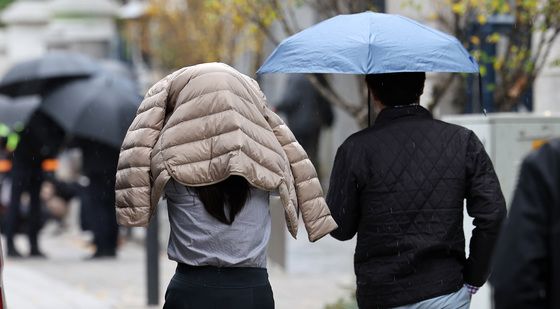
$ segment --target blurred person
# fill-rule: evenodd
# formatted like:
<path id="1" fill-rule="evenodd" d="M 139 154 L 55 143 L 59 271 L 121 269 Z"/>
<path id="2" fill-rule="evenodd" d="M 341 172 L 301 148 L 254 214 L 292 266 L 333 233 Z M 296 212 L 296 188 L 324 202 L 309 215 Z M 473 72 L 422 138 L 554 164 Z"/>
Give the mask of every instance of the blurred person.
<path id="1" fill-rule="evenodd" d="M 60 234 L 66 230 L 68 226 L 66 220 L 69 213 L 72 200 L 79 198 L 83 190 L 79 180 L 87 180 L 86 176 L 81 175 L 81 151 L 78 149 L 65 149 L 57 156 L 57 164 L 55 173 L 47 173 L 45 181 L 41 191 L 42 198 L 51 218 L 58 224 L 58 228 L 56 232 Z"/>
<path id="2" fill-rule="evenodd" d="M 269 193 L 277 191 L 284 207 L 288 229 L 295 238 L 300 209 L 310 241 L 316 241 L 336 228 L 323 198 L 321 187 L 312 164 L 283 121 L 267 107 L 266 100 L 257 83 L 229 66 L 219 63 L 207 63 L 184 68 L 169 75 L 157 83 L 149 90 L 123 143 L 119 161 L 116 188 L 116 204 L 119 223 L 128 226 L 146 225 L 154 211 L 162 193 L 166 196 L 171 230 L 168 248 L 168 257 L 179 265 L 167 289 L 164 308 L 274 308 L 274 301 L 266 267 L 266 254 L 271 228 L 269 205 Z"/>
<path id="3" fill-rule="evenodd" d="M 40 196 L 49 214 L 49 218 L 54 220 L 58 224 L 58 229 L 57 233 L 60 233 L 65 230 L 66 226 L 64 220 L 68 212 L 68 204 L 69 200 L 64 197 L 66 196 L 60 196 L 58 191 L 53 183 L 49 181 L 45 181 L 41 187 Z"/>
<path id="4" fill-rule="evenodd" d="M 285 89 L 285 95 L 275 108 L 277 112 L 286 114 L 289 127 L 298 141 L 302 146 L 315 166 L 319 166 L 318 158 L 320 137 L 322 128 L 329 127 L 332 125 L 334 118 L 333 110 L 330 104 L 319 92 L 307 78 L 304 74 L 292 74 Z M 325 75 L 315 74 L 322 84 L 326 83 Z"/>
<path id="5" fill-rule="evenodd" d="M 0 204 L 1 208 L 0 213 L 3 219 L 9 205 L 9 197 L 11 189 L 11 183 L 9 175 L 12 168 L 12 162 L 13 152 L 19 143 L 20 133 L 24 128 L 19 124 L 13 127 L 11 127 L 3 123 L 0 123 Z"/>
<path id="6" fill-rule="evenodd" d="M 6 212 L 8 208 L 9 202 L 5 201 L 4 194 L 5 187 L 4 186 L 8 183 L 7 176 L 11 169 L 11 161 L 10 152 L 8 149 L 8 137 L 11 131 L 9 127 L 1 123 L 0 124 L 0 216 L 3 217 Z"/>
<path id="7" fill-rule="evenodd" d="M 70 195 L 77 193 L 81 199 L 81 211 L 80 215 L 82 222 L 82 227 L 92 231 L 94 236 L 93 242 L 96 248 L 95 253 L 89 258 L 93 259 L 104 258 L 115 258 L 117 254 L 117 247 L 119 232 L 118 224 L 116 220 L 115 201 L 115 178 L 119 154 L 119 149 L 87 138 L 74 138 L 71 146 L 81 148 L 82 156 L 82 174 L 87 178 L 70 185 L 63 186 L 60 182 L 58 185 L 59 189 Z"/>
<path id="8" fill-rule="evenodd" d="M 555 139 L 544 145 L 538 150 L 528 155 L 522 163 L 517 185 L 512 202 L 508 219 L 500 236 L 493 263 L 493 270 L 490 281 L 494 289 L 495 309 L 534 308 L 560 308 L 560 152 L 560 139 Z"/>
<path id="9" fill-rule="evenodd" d="M 49 219 L 53 219 L 58 225 L 55 233 L 60 234 L 68 228 L 66 220 L 70 210 L 70 204 L 73 199 L 81 197 L 84 190 L 84 186 L 78 182 L 82 179 L 88 179 L 84 176 L 74 179 L 68 179 L 64 177 L 59 177 L 59 175 L 50 175 L 47 173 L 41 189 L 41 197 L 47 210 L 49 215 Z M 57 169 L 58 172 L 61 169 Z"/>
<path id="10" fill-rule="evenodd" d="M 40 191 L 44 177 L 42 166 L 43 160 L 56 156 L 64 138 L 64 132 L 49 116 L 37 110 L 30 118 L 20 135 L 20 139 L 13 153 L 11 174 L 10 172 L 11 186 L 10 203 L 6 220 L 7 256 L 17 258 L 22 256 L 15 246 L 14 239 L 16 231 L 20 230 L 21 218 L 21 200 L 24 192 L 29 193 L 29 209 L 27 215 L 27 230 L 30 246 L 30 257 L 45 257 L 39 247 L 38 237 L 41 226 L 41 218 L 42 214 L 41 207 Z"/>
<path id="11" fill-rule="evenodd" d="M 340 227 L 330 234 L 338 240 L 348 240 L 357 234 L 354 264 L 357 281 L 357 299 L 359 308 L 469 308 L 472 294 L 487 281 L 491 254 L 502 222 L 506 214 L 505 201 L 491 161 L 482 144 L 473 132 L 465 128 L 433 119 L 431 113 L 418 104 L 425 83 L 425 72 L 366 75 L 366 82 L 373 96 L 373 108 L 377 116 L 374 125 L 350 136 L 339 148 L 336 155 L 327 200 L 333 217 Z M 465 258 L 465 239 L 463 229 L 463 203 L 466 198 L 467 213 L 474 218 L 474 227 L 470 244 L 470 255 Z"/>

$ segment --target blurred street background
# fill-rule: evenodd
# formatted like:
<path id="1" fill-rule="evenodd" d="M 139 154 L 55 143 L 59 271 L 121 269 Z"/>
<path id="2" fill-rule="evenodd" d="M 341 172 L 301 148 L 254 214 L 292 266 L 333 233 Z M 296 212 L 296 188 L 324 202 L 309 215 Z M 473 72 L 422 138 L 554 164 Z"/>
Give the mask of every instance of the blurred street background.
<path id="1" fill-rule="evenodd" d="M 421 104 L 433 112 L 435 117 L 468 127 L 480 137 L 494 163 L 507 200 L 512 196 L 521 158 L 551 138 L 560 136 L 560 9 L 559 1 L 476 0 L 327 0 L 244 0 L 240 1 L 162 0 L 0 0 L 0 171 L 0 207 L 4 261 L 2 286 L 9 308 L 159 308 L 163 303 L 164 292 L 176 265 L 167 259 L 166 251 L 169 229 L 164 202 L 159 210 L 158 224 L 149 234 L 146 228 L 122 229 L 112 222 L 99 226 L 91 217 L 111 218 L 115 167 L 120 143 L 146 90 L 156 81 L 179 67 L 214 61 L 224 62 L 259 81 L 269 103 L 285 118 L 292 129 L 303 127 L 299 139 L 316 165 L 326 191 L 336 148 L 351 134 L 367 126 L 367 94 L 362 75 L 324 75 L 320 83 L 331 95 L 321 106 L 296 111 L 305 119 L 321 120 L 299 124 L 282 103 L 294 85 L 287 74 L 255 75 L 258 68 L 282 39 L 329 17 L 368 10 L 405 15 L 457 37 L 481 65 L 483 107 L 490 113 L 482 116 L 476 75 L 429 73 Z M 353 269 L 354 240 L 342 243 L 328 237 L 310 244 L 302 226 L 297 241 L 288 235 L 279 203 L 272 200 L 273 230 L 269 251 L 269 272 L 277 308 L 356 308 L 352 300 L 355 287 Z M 490 290 L 487 285 L 473 300 L 472 308 L 490 309 Z M 10 219 L 7 211 L 16 202 L 18 214 Z M 470 237 L 471 221 L 465 218 L 465 236 Z M 13 184 L 36 188 L 29 190 L 12 189 Z M 35 228 L 38 239 L 25 235 Z M 13 199 L 14 190 L 27 192 Z"/>
<path id="2" fill-rule="evenodd" d="M 69 229 L 61 234 L 53 224 L 43 230 L 41 239 L 44 252 L 50 259 L 7 260 L 4 272 L 5 291 L 9 308 L 161 308 L 166 287 L 175 270 L 176 264 L 168 260 L 164 250 L 160 254 L 160 263 L 159 305 L 148 306 L 146 295 L 146 257 L 141 229 L 135 230 L 136 235 L 120 247 L 118 258 L 95 261 L 84 261 L 94 250 L 89 244 L 91 237 L 75 229 Z M 335 303 L 342 298 L 346 298 L 352 293 L 354 282 L 352 263 L 353 242 L 341 244 L 332 238 L 326 239 L 321 243 L 309 244 L 305 232 L 301 231 L 298 240 L 290 240 L 290 248 L 287 259 L 293 268 L 289 272 L 274 263 L 269 263 L 269 273 L 277 308 L 321 308 L 330 303 Z"/>

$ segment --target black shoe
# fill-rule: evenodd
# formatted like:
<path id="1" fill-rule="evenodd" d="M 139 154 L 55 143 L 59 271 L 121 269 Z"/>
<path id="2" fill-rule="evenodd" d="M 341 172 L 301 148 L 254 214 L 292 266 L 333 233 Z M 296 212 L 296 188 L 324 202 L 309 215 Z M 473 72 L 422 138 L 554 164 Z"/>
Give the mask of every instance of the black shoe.
<path id="1" fill-rule="evenodd" d="M 114 252 L 112 253 L 105 253 L 104 252 L 103 257 L 113 259 L 117 257 L 116 253 Z"/>
<path id="2" fill-rule="evenodd" d="M 91 256 L 86 258 L 86 260 L 94 260 L 107 259 L 111 259 L 116 258 L 116 253 L 114 252 L 109 252 L 97 251 Z"/>
<path id="3" fill-rule="evenodd" d="M 10 258 L 23 258 L 23 255 L 20 253 L 14 248 L 10 249 L 9 247 L 7 251 L 7 256 Z"/>
<path id="4" fill-rule="evenodd" d="M 39 258 L 43 259 L 47 258 L 46 255 L 44 255 L 41 251 L 37 250 L 32 250 L 30 253 L 29 257 L 34 258 Z"/>

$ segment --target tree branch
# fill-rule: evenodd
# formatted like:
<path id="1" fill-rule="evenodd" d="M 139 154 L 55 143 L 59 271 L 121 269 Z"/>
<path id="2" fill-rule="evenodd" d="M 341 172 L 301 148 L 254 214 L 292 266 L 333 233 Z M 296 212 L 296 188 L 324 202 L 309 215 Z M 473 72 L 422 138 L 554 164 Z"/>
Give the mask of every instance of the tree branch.
<path id="1" fill-rule="evenodd" d="M 284 11 L 284 9 L 278 1 L 279 0 L 272 0 L 271 3 L 274 9 L 277 13 L 278 19 L 280 22 L 285 33 L 289 36 L 295 33 L 291 26 L 289 24 L 286 16 L 286 11 Z"/>
<path id="2" fill-rule="evenodd" d="M 278 45 L 280 42 L 272 33 L 269 28 L 263 22 L 263 21 L 253 16 L 246 16 L 249 20 L 255 24 L 262 33 L 266 36 L 269 41 L 275 45 Z"/>
<path id="3" fill-rule="evenodd" d="M 554 41 L 556 40 L 560 33 L 560 27 L 555 29 L 552 35 L 547 41 L 545 44 L 547 45 L 545 50 L 539 62 L 539 59 L 535 59 L 535 68 L 533 74 L 536 77 L 540 72 L 546 63 L 546 59 L 547 60 L 553 46 Z M 543 35 L 544 37 L 544 32 Z"/>
<path id="4" fill-rule="evenodd" d="M 330 85 L 326 86 L 320 83 L 316 76 L 312 74 L 306 74 L 307 78 L 323 97 L 329 101 L 333 106 L 338 106 L 353 116 L 356 117 L 361 107 L 357 105 L 353 105 L 348 102 L 344 100 L 339 96 L 338 96 Z"/>

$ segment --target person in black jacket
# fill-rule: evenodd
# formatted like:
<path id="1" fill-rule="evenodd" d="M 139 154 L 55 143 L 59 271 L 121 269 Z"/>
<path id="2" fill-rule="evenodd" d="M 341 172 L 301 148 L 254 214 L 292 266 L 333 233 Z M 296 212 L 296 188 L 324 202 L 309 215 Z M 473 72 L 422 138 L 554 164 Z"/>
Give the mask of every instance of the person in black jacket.
<path id="1" fill-rule="evenodd" d="M 335 158 L 327 200 L 333 217 L 340 227 L 330 234 L 338 240 L 349 240 L 357 233 L 357 242 L 354 259 L 355 272 L 357 277 L 357 300 L 360 308 L 420 308 L 444 308 L 444 302 L 451 308 L 469 308 L 471 294 L 487 280 L 491 255 L 501 224 L 506 214 L 505 201 L 491 161 L 482 144 L 473 132 L 465 128 L 433 119 L 431 113 L 419 105 L 419 98 L 423 91 L 425 72 L 366 75 L 366 82 L 373 95 L 374 110 L 378 115 L 374 125 L 350 136 L 339 148 Z M 465 239 L 463 229 L 463 208 L 465 199 L 468 214 L 473 217 L 475 227 L 470 244 L 470 256 L 465 258 Z"/>
<path id="2" fill-rule="evenodd" d="M 560 149 L 560 139 L 555 139 L 546 144 L 536 151 L 528 155 L 522 164 L 518 183 L 510 209 L 510 214 L 498 242 L 493 265 L 493 271 L 490 281 L 494 289 L 495 309 L 503 309 L 560 308 Z"/>
<path id="3" fill-rule="evenodd" d="M 116 219 L 115 200 L 115 189 L 116 173 L 120 149 L 105 144 L 88 138 L 74 138 L 72 146 L 81 148 L 82 154 L 82 174 L 88 178 L 89 182 L 83 189 L 81 193 L 82 202 L 81 215 L 82 220 L 86 221 L 81 223 L 90 228 L 93 232 L 96 249 L 95 253 L 90 257 L 91 259 L 106 258 L 115 258 L 117 255 L 117 246 L 119 231 Z"/>
<path id="4" fill-rule="evenodd" d="M 40 191 L 44 176 L 42 165 L 44 159 L 55 157 L 61 147 L 65 133 L 50 117 L 38 110 L 30 118 L 20 136 L 20 140 L 13 153 L 12 168 L 10 175 L 12 184 L 9 207 L 6 220 L 7 256 L 17 258 L 22 257 L 21 253 L 17 250 L 14 241 L 15 234 L 20 229 L 21 203 L 21 197 L 24 192 L 29 193 L 29 210 L 27 216 L 27 231 L 29 239 L 31 257 L 45 257 L 39 247 L 38 235 L 41 228 L 41 208 Z"/>

